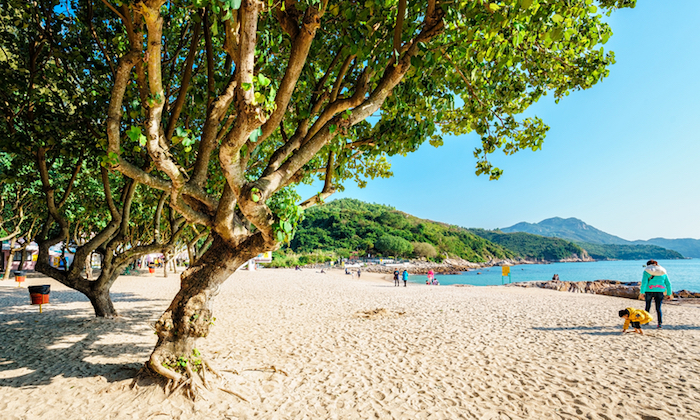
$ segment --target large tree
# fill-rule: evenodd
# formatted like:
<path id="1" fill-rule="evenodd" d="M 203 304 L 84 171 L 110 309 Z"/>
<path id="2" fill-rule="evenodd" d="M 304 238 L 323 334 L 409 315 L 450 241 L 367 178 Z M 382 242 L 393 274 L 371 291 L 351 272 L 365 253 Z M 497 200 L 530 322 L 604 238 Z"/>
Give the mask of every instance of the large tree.
<path id="1" fill-rule="evenodd" d="M 98 30 L 92 23 L 96 18 L 90 2 L 85 4 L 84 16 L 78 16 L 67 5 L 56 0 L 33 1 L 15 0 L 0 0 L 1 38 L 0 61 L 0 127 L 4 134 L 0 139 L 0 211 L 0 221 L 15 250 L 23 250 L 32 238 L 39 243 L 37 270 L 82 293 L 89 299 L 97 317 L 113 317 L 118 314 L 110 298 L 109 290 L 125 267 L 141 256 L 150 253 L 172 251 L 189 226 L 184 219 L 166 205 L 170 193 L 139 186 L 138 182 L 117 172 L 111 173 L 105 167 L 100 131 L 105 119 L 104 105 L 109 99 L 111 66 L 92 57 L 91 42 L 96 42 Z M 49 263 L 49 247 L 60 243 L 75 250 L 73 264 L 60 270 Z M 101 267 L 95 279 L 91 275 L 92 254 L 100 254 Z M 20 246 L 14 247 L 15 241 L 21 238 Z"/>
<path id="2" fill-rule="evenodd" d="M 224 281 L 241 265 L 260 252 L 273 250 L 291 238 L 304 208 L 321 202 L 349 179 L 364 183 L 367 178 L 390 175 L 386 156 L 414 151 L 427 140 L 439 146 L 442 134 L 478 133 L 483 141 L 475 151 L 478 172 L 497 179 L 502 172 L 489 164 L 488 155 L 501 148 L 507 154 L 541 147 L 547 127 L 539 118 L 515 118 L 548 92 L 559 99 L 573 91 L 591 87 L 607 75 L 614 56 L 601 47 L 612 34 L 601 13 L 634 4 L 634 0 L 583 0 L 424 1 L 390 0 L 267 0 L 101 0 L 83 0 L 73 3 L 75 33 L 89 31 L 91 48 L 84 74 L 94 74 L 95 91 L 109 84 L 110 100 L 104 109 L 106 150 L 102 164 L 140 184 L 169 194 L 169 205 L 191 223 L 210 230 L 212 244 L 182 277 L 182 288 L 156 324 L 158 342 L 146 367 L 173 382 L 195 384 L 199 356 L 195 342 L 209 333 L 212 319 L 211 301 Z M 292 187 L 318 178 L 324 182 L 320 193 L 301 202 Z"/>

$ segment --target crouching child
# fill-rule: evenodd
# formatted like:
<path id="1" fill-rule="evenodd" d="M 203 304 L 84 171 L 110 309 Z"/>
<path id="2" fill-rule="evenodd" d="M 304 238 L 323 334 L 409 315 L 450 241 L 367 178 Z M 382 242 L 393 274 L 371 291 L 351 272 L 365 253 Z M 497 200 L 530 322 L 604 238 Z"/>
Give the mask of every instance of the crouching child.
<path id="1" fill-rule="evenodd" d="M 630 325 L 634 328 L 634 332 L 639 334 L 643 334 L 641 327 L 642 324 L 646 324 L 650 322 L 651 318 L 650 314 L 646 310 L 631 308 L 627 308 L 619 311 L 619 316 L 625 320 L 622 333 L 626 332 Z"/>

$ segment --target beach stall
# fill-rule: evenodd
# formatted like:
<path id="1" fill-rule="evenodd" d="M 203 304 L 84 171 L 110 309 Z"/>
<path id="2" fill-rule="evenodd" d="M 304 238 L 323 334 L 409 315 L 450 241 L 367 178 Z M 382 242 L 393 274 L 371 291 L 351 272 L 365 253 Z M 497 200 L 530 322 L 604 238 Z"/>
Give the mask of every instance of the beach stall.
<path id="1" fill-rule="evenodd" d="M 25 270 L 34 270 L 38 255 L 38 245 L 32 241 L 25 249 L 25 260 L 22 269 Z M 10 254 L 10 247 L 11 245 L 9 241 L 2 241 L 2 259 L 0 262 L 0 271 L 4 272 L 7 261 Z M 21 251 L 14 252 L 11 270 L 19 270 L 20 262 L 22 255 Z M 20 245 L 15 245 L 15 249 L 19 247 Z"/>
<path id="2" fill-rule="evenodd" d="M 49 264 L 55 268 L 57 268 L 61 270 L 65 270 L 72 265 L 74 257 L 75 251 L 75 247 L 65 246 L 63 242 L 61 242 L 49 248 Z"/>

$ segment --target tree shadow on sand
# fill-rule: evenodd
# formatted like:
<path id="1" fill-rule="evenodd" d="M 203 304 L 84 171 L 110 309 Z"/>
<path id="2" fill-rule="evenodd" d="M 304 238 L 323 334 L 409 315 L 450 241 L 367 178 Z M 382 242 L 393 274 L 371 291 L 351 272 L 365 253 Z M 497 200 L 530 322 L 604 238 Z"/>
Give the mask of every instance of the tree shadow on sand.
<path id="1" fill-rule="evenodd" d="M 590 335 L 604 336 L 609 335 L 621 335 L 622 323 L 618 326 L 577 326 L 555 327 L 533 327 L 532 330 L 543 331 L 561 332 L 564 331 L 579 332 L 583 334 Z M 642 330 L 646 332 L 659 331 L 659 332 L 669 330 L 673 331 L 684 330 L 700 330 L 700 326 L 696 325 L 664 325 L 663 330 L 657 330 L 654 325 L 650 326 L 642 326 Z"/>
<path id="2" fill-rule="evenodd" d="M 9 289 L 0 289 L 0 387 L 36 387 L 50 383 L 57 376 L 81 378 L 101 376 L 109 382 L 120 381 L 134 376 L 147 358 L 155 343 L 156 338 L 150 326 L 162 312 L 159 304 L 168 305 L 168 301 L 149 299 L 130 293 L 112 293 L 111 296 L 122 316 L 115 319 L 96 318 L 89 302 L 85 296 L 75 291 L 52 291 L 50 295 L 51 303 L 43 306 L 43 313 L 39 314 L 39 307 L 30 305 L 29 293 L 26 288 Z M 119 302 L 129 303 L 131 308 L 119 310 Z M 132 363 L 123 363 L 124 358 L 133 359 Z M 85 303 L 76 308 L 75 302 Z M 108 359 L 115 359 L 113 364 Z"/>

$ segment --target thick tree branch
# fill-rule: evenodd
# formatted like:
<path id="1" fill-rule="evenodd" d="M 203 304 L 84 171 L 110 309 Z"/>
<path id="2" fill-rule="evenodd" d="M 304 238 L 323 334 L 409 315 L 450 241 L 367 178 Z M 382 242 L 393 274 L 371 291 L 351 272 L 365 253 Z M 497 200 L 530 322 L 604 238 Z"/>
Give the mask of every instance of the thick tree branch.
<path id="1" fill-rule="evenodd" d="M 189 86 L 192 76 L 192 70 L 197 51 L 196 47 L 199 42 L 199 38 L 201 27 L 201 22 L 197 22 L 193 30 L 192 40 L 189 51 L 184 66 L 184 71 L 177 98 L 170 112 L 170 119 L 169 119 L 165 135 L 167 140 L 171 139 L 184 104 L 186 99 Z"/>
<path id="2" fill-rule="evenodd" d="M 320 25 L 321 13 L 314 7 L 307 7 L 301 27 L 290 35 L 292 38 L 290 55 L 285 73 L 280 83 L 275 99 L 276 108 L 262 127 L 262 136 L 257 140 L 260 142 L 265 140 L 280 124 L 286 112 L 293 93 L 307 59 L 309 51 L 317 30 Z M 281 14 L 288 16 L 285 12 L 278 12 L 278 18 Z M 294 28 L 296 28 L 296 22 L 293 22 Z M 282 21 L 286 22 L 288 20 L 284 19 Z"/>

